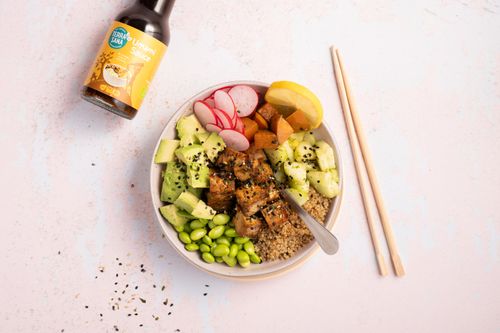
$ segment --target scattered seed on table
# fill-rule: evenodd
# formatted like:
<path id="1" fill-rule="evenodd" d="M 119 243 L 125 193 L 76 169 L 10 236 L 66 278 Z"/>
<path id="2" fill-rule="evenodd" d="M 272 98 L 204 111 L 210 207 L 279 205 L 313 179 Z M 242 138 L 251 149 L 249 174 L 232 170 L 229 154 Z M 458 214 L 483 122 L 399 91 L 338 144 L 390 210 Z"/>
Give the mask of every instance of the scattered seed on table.
<path id="1" fill-rule="evenodd" d="M 163 292 L 165 290 L 165 286 L 163 285 L 161 289 Z"/>
<path id="2" fill-rule="evenodd" d="M 203 296 L 207 296 L 207 293 L 203 293 Z"/>
<path id="3" fill-rule="evenodd" d="M 88 309 L 89 308 L 88 305 L 85 305 L 85 308 Z"/>
<path id="4" fill-rule="evenodd" d="M 146 303 L 146 300 L 142 298 L 139 298 L 142 303 Z"/>

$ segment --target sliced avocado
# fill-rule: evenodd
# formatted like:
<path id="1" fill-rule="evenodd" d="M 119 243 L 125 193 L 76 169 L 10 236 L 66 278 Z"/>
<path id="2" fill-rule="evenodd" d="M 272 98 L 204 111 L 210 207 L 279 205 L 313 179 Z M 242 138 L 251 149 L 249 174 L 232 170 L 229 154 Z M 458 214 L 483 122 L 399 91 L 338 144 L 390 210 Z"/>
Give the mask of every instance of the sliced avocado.
<path id="1" fill-rule="evenodd" d="M 316 171 L 310 171 L 307 175 L 308 179 L 311 184 L 319 193 L 328 198 L 332 198 L 338 195 L 340 190 L 338 184 L 334 181 L 332 172 Z"/>
<path id="2" fill-rule="evenodd" d="M 187 175 L 188 177 L 187 181 L 190 186 L 194 188 L 208 188 L 209 186 L 209 168 L 205 165 L 200 165 L 198 168 L 188 167 L 187 171 Z"/>
<path id="3" fill-rule="evenodd" d="M 319 141 L 315 143 L 316 152 L 318 164 L 321 170 L 325 171 L 329 169 L 333 169 L 336 167 L 334 154 L 333 150 L 326 142 L 322 141 Z"/>
<path id="4" fill-rule="evenodd" d="M 160 208 L 160 212 L 165 219 L 171 224 L 174 226 L 181 226 L 185 224 L 189 219 L 180 215 L 179 213 L 180 211 L 175 205 L 171 204 L 161 207 Z"/>
<path id="5" fill-rule="evenodd" d="M 194 164 L 206 165 L 206 156 L 203 147 L 200 145 L 194 144 L 194 145 L 178 148 L 175 152 L 178 159 L 188 166 L 192 166 Z"/>
<path id="6" fill-rule="evenodd" d="M 185 190 L 187 185 L 185 167 L 182 163 L 178 162 L 167 162 L 163 180 L 160 200 L 166 202 L 173 203 L 181 193 Z"/>
<path id="7" fill-rule="evenodd" d="M 202 219 L 206 219 L 210 220 L 215 216 L 216 212 L 216 211 L 209 206 L 205 204 L 202 200 L 199 200 L 196 206 L 192 212 L 191 213 L 194 217 Z"/>
<path id="8" fill-rule="evenodd" d="M 208 136 L 208 137 L 204 143 L 202 145 L 205 150 L 205 152 L 210 161 L 214 162 L 219 154 L 219 153 L 223 151 L 226 146 L 223 140 L 217 133 L 213 132 Z"/>
<path id="9" fill-rule="evenodd" d="M 304 194 L 296 189 L 292 188 L 288 188 L 285 190 L 295 201 L 295 202 L 301 206 L 305 204 L 309 198 L 308 195 L 309 194 Z"/>
<path id="10" fill-rule="evenodd" d="M 288 162 L 284 164 L 284 171 L 286 175 L 288 175 L 291 180 L 297 183 L 305 183 L 307 179 L 307 174 L 305 165 L 301 163 L 295 162 Z"/>
<path id="11" fill-rule="evenodd" d="M 177 140 L 162 139 L 155 155 L 154 162 L 158 164 L 163 163 L 165 163 L 173 161 L 175 157 L 175 151 L 178 147 L 180 142 L 181 141 Z"/>
<path id="12" fill-rule="evenodd" d="M 197 136 L 192 135 L 194 136 L 185 136 L 180 139 L 180 147 L 184 147 L 189 146 L 200 143 L 197 137 Z"/>
<path id="13" fill-rule="evenodd" d="M 307 142 L 311 144 L 313 146 L 316 141 L 316 139 L 313 133 L 314 132 L 309 131 L 304 133 L 303 142 Z"/>
<path id="14" fill-rule="evenodd" d="M 178 212 L 177 212 L 179 216 L 186 218 L 189 220 L 193 220 L 196 219 L 196 218 L 187 212 L 181 209 L 179 209 Z"/>
<path id="15" fill-rule="evenodd" d="M 295 148 L 294 155 L 295 161 L 299 162 L 303 162 L 316 159 L 316 154 L 314 149 L 312 145 L 308 142 L 303 142 L 299 143 L 297 147 Z"/>
<path id="16" fill-rule="evenodd" d="M 189 116 L 183 117 L 177 121 L 176 127 L 178 134 L 179 138 L 188 137 L 195 137 L 198 133 L 202 133 L 207 132 L 200 123 L 194 114 Z"/>
<path id="17" fill-rule="evenodd" d="M 198 140 L 201 144 L 205 143 L 207 139 L 210 135 L 212 133 L 206 132 L 200 132 L 202 133 L 197 133 L 196 136 L 198 139 Z"/>
<path id="18" fill-rule="evenodd" d="M 192 212 L 197 205 L 200 200 L 193 194 L 187 191 L 183 191 L 179 196 L 176 200 L 175 199 L 174 205 L 181 209 L 182 209 L 194 216 Z"/>
<path id="19" fill-rule="evenodd" d="M 196 197 L 201 198 L 201 196 L 203 192 L 203 188 L 194 188 L 190 186 L 188 186 L 187 191 L 188 191 L 196 196 Z"/>
<path id="20" fill-rule="evenodd" d="M 292 149 L 295 149 L 298 145 L 301 141 L 302 143 L 305 133 L 306 132 L 300 131 L 302 132 L 297 132 L 290 135 L 287 141 L 288 141 Z"/>

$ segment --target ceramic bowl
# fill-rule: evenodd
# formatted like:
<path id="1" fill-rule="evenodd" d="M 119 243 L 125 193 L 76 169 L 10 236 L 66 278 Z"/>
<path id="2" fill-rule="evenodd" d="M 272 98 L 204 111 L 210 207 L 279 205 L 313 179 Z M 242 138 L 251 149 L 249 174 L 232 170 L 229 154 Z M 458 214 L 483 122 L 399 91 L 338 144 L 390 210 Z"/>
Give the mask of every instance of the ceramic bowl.
<path id="1" fill-rule="evenodd" d="M 314 241 L 304 247 L 289 259 L 250 265 L 249 267 L 243 268 L 238 266 L 230 267 L 222 263 L 207 264 L 202 260 L 198 252 L 189 252 L 184 249 L 184 244 L 180 242 L 174 229 L 160 214 L 159 208 L 166 204 L 160 201 L 160 194 L 162 181 L 161 176 L 162 166 L 154 163 L 154 155 L 153 153 L 150 172 L 150 185 L 152 200 L 157 221 L 167 239 L 173 248 L 186 260 L 197 268 L 220 277 L 242 280 L 251 280 L 272 277 L 291 270 L 307 260 L 319 247 Z M 252 81 L 234 81 L 219 84 L 208 88 L 200 92 L 185 102 L 175 113 L 168 122 L 157 141 L 154 152 L 156 152 L 161 139 L 174 139 L 176 135 L 176 123 L 182 117 L 191 114 L 194 101 L 208 97 L 214 91 L 222 87 L 240 84 L 245 84 L 251 86 L 262 96 L 270 85 L 265 83 Z M 339 215 L 342 200 L 343 188 L 343 168 L 338 146 L 333 136 L 324 123 L 318 128 L 314 130 L 316 136 L 330 144 L 334 150 L 339 176 L 340 194 L 334 200 L 330 207 L 326 220 L 326 227 L 331 230 Z"/>

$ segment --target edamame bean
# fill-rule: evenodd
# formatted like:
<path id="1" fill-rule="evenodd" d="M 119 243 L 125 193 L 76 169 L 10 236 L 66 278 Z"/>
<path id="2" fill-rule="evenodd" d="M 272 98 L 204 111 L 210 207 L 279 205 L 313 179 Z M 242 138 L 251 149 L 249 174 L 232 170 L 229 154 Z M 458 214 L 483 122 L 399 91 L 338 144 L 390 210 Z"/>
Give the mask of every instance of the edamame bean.
<path id="1" fill-rule="evenodd" d="M 218 214 L 214 216 L 213 220 L 212 220 L 214 224 L 219 225 L 223 225 L 229 222 L 230 218 L 230 216 L 226 214 Z"/>
<path id="2" fill-rule="evenodd" d="M 215 259 L 212 254 L 208 252 L 204 252 L 203 254 L 202 252 L 202 258 L 205 262 L 210 263 L 208 264 L 214 263 Z"/>
<path id="3" fill-rule="evenodd" d="M 201 252 L 210 252 L 210 246 L 206 245 L 208 244 L 203 243 L 199 245 L 199 248 Z"/>
<path id="4" fill-rule="evenodd" d="M 223 260 L 228 266 L 233 267 L 236 265 L 237 261 L 237 259 L 233 257 L 227 256 L 222 257 Z"/>
<path id="5" fill-rule="evenodd" d="M 229 254 L 229 247 L 225 244 L 218 244 L 213 250 L 212 252 L 214 256 L 219 257 L 225 256 Z"/>
<path id="6" fill-rule="evenodd" d="M 211 229 L 213 229 L 216 225 L 213 221 L 209 221 L 208 223 L 208 227 Z"/>
<path id="7" fill-rule="evenodd" d="M 246 267 L 250 265 L 250 260 L 249 255 L 245 252 L 240 250 L 237 255 L 237 260 L 241 267 Z"/>
<path id="8" fill-rule="evenodd" d="M 238 235 L 235 229 L 233 228 L 229 228 L 225 230 L 225 236 L 230 237 L 238 237 Z"/>
<path id="9" fill-rule="evenodd" d="M 183 231 L 184 229 L 183 225 L 179 225 L 181 226 L 174 226 L 174 229 L 179 233 Z"/>
<path id="10" fill-rule="evenodd" d="M 223 261 L 222 257 L 215 257 L 215 261 L 218 263 L 222 263 Z"/>
<path id="11" fill-rule="evenodd" d="M 225 244 L 229 247 L 231 243 L 229 238 L 225 236 L 222 236 L 216 239 L 216 241 L 217 244 Z"/>
<path id="12" fill-rule="evenodd" d="M 231 244 L 230 248 L 230 252 L 229 252 L 228 256 L 233 258 L 236 257 L 237 254 L 239 250 L 238 245 L 239 244 Z"/>
<path id="13" fill-rule="evenodd" d="M 250 255 L 255 254 L 255 249 L 253 243 L 250 241 L 247 242 L 243 244 L 243 249 Z"/>
<path id="14" fill-rule="evenodd" d="M 183 226 L 184 232 L 189 233 L 192 231 L 192 228 L 191 228 L 189 223 L 185 223 Z"/>
<path id="15" fill-rule="evenodd" d="M 238 250 L 242 250 L 243 248 L 243 244 L 235 244 L 238 246 Z"/>
<path id="16" fill-rule="evenodd" d="M 195 241 L 196 241 L 203 238 L 206 235 L 207 231 L 205 228 L 194 229 L 190 234 L 190 238 Z"/>
<path id="17" fill-rule="evenodd" d="M 187 244 L 191 243 L 191 241 L 190 237 L 188 233 L 183 231 L 184 232 L 180 232 L 178 235 L 179 238 L 182 243 Z"/>
<path id="18" fill-rule="evenodd" d="M 202 223 L 204 227 L 205 226 L 208 224 L 209 220 L 205 219 L 197 219 L 201 222 L 199 223 Z"/>
<path id="19" fill-rule="evenodd" d="M 190 226 L 193 230 L 203 228 L 205 225 L 199 220 L 193 220 L 190 224 Z"/>
<path id="20" fill-rule="evenodd" d="M 192 243 L 188 243 L 190 244 L 186 244 L 185 247 L 186 250 L 192 252 L 197 251 L 199 248 L 198 244 Z"/>
<path id="21" fill-rule="evenodd" d="M 211 245 L 212 243 L 212 239 L 206 235 L 202 238 L 203 243 L 208 244 L 206 245 Z"/>
<path id="22" fill-rule="evenodd" d="M 234 242 L 238 244 L 243 244 L 250 240 L 249 239 L 248 237 L 235 237 Z"/>
<path id="23" fill-rule="evenodd" d="M 261 263 L 261 259 L 258 255 L 254 253 L 254 254 L 249 255 L 250 261 L 255 264 L 259 264 Z"/>
<path id="24" fill-rule="evenodd" d="M 216 226 L 212 229 L 210 231 L 208 234 L 208 235 L 211 239 L 215 239 L 219 237 L 224 233 L 225 227 L 221 225 L 222 226 Z"/>

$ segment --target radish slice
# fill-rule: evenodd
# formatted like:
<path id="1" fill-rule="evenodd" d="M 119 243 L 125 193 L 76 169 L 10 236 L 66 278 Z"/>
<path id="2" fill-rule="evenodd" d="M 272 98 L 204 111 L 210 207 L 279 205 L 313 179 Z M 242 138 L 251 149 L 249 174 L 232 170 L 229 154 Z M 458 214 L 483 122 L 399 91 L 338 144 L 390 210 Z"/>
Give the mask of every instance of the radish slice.
<path id="1" fill-rule="evenodd" d="M 196 101 L 193 108 L 196 116 L 202 125 L 204 126 L 209 123 L 217 123 L 217 117 L 212 108 L 206 102 L 202 101 Z"/>
<path id="2" fill-rule="evenodd" d="M 232 129 L 233 127 L 233 125 L 230 117 L 223 111 L 216 108 L 213 110 L 218 119 L 219 119 L 223 129 Z"/>
<path id="3" fill-rule="evenodd" d="M 208 98 L 204 100 L 205 103 L 213 109 L 214 107 L 215 109 L 215 103 L 213 98 Z"/>
<path id="4" fill-rule="evenodd" d="M 245 132 L 244 125 L 241 119 L 242 118 L 236 117 L 236 119 L 234 129 L 239 132 L 243 134 L 244 136 Z"/>
<path id="5" fill-rule="evenodd" d="M 246 117 L 251 115 L 255 110 L 258 104 L 259 100 L 258 96 L 255 90 L 248 86 L 244 85 L 237 85 L 232 88 L 228 93 L 232 99 L 236 107 L 237 112 L 240 117 Z"/>
<path id="6" fill-rule="evenodd" d="M 248 149 L 250 145 L 249 141 L 246 138 L 243 134 L 235 130 L 227 129 L 225 129 L 221 131 L 220 130 L 219 134 L 222 139 L 223 139 L 227 146 L 237 151 L 244 151 Z"/>
<path id="7" fill-rule="evenodd" d="M 222 128 L 219 126 L 213 123 L 209 123 L 205 125 L 206 130 L 210 132 L 214 132 L 218 133 L 222 131 Z"/>
<path id="8" fill-rule="evenodd" d="M 216 92 L 220 90 L 221 91 L 227 92 L 233 87 L 235 86 L 224 86 L 226 87 L 222 87 L 218 89 L 213 92 L 212 93 L 208 98 L 213 98 L 213 97 L 215 93 Z"/>
<path id="9" fill-rule="evenodd" d="M 232 99 L 229 94 L 221 90 L 215 91 L 214 98 L 216 108 L 221 110 L 225 112 L 229 117 L 231 119 L 233 118 L 236 112 L 236 108 L 234 103 Z"/>

